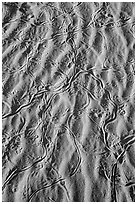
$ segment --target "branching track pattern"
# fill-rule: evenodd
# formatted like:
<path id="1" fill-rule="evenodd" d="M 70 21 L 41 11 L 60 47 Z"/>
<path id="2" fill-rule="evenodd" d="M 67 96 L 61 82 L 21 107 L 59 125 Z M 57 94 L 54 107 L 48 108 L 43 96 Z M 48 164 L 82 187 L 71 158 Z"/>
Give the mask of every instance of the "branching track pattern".
<path id="1" fill-rule="evenodd" d="M 3 182 L 2 189 L 2 202 L 135 202 L 135 95 L 135 2 L 44 2 L 2 2 L 2 9 L 2 178 Z"/>

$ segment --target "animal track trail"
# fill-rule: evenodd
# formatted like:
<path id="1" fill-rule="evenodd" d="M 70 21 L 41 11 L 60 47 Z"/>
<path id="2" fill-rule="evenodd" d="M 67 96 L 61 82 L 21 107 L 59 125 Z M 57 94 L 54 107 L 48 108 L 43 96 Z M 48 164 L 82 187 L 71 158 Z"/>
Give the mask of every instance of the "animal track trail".
<path id="1" fill-rule="evenodd" d="M 2 178 L 3 182 L 2 191 L 2 198 L 4 202 L 135 202 L 135 98 L 135 35 L 134 31 L 135 19 L 135 3 L 129 2 L 98 2 L 2 2 L 2 123 Z"/>

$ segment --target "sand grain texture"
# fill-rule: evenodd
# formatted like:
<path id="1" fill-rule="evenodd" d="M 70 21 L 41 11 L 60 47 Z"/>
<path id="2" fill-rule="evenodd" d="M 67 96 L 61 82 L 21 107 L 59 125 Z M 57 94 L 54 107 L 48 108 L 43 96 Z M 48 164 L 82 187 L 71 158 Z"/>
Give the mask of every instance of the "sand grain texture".
<path id="1" fill-rule="evenodd" d="M 2 166 L 3 180 L 2 197 L 4 202 L 135 202 L 135 151 L 134 147 L 135 137 L 135 87 L 134 83 L 135 73 L 135 3 L 129 2 L 122 3 L 66 2 L 36 2 L 32 3 L 26 2 L 2 2 L 2 77 L 3 83 L 2 92 L 2 124 L 3 128 L 2 137 Z"/>

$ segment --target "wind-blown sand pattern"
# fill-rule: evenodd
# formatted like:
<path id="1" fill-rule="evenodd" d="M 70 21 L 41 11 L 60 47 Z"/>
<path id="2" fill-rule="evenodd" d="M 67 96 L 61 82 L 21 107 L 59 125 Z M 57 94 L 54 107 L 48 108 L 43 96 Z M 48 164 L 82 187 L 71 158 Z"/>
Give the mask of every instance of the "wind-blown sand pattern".
<path id="1" fill-rule="evenodd" d="M 134 121 L 135 105 L 134 87 L 135 65 L 135 3 L 129 2 L 122 3 L 56 2 L 39 2 L 31 3 L 3 2 L 2 7 L 3 66 L 2 76 L 3 82 L 3 94 L 2 98 L 3 112 L 2 119 L 3 123 L 2 142 L 3 183 L 2 192 L 3 202 L 127 202 L 135 202 L 135 155 L 134 151 L 135 131 Z"/>

